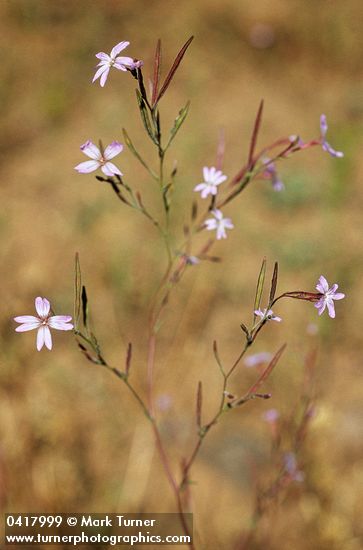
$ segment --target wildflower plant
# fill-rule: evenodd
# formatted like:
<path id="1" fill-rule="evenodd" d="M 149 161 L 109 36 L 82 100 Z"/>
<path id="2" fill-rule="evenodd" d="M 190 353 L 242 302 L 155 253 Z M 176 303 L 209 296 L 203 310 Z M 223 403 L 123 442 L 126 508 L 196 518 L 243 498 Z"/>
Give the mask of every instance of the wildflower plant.
<path id="1" fill-rule="evenodd" d="M 271 394 L 262 388 L 279 361 L 286 347 L 285 342 L 272 353 L 264 351 L 263 365 L 254 383 L 242 393 L 237 393 L 233 385 L 233 375 L 246 358 L 247 353 L 271 321 L 281 322 L 278 308 L 280 299 L 289 298 L 312 302 L 321 315 L 327 306 L 330 316 L 334 317 L 334 301 L 345 296 L 337 292 L 337 284 L 330 288 L 324 277 L 320 277 L 316 292 L 296 290 L 282 293 L 276 297 L 278 282 L 278 262 L 275 263 L 266 297 L 266 259 L 263 260 L 257 280 L 255 295 L 251 308 L 251 324 L 244 319 L 240 326 L 244 336 L 244 341 L 236 358 L 230 365 L 225 365 L 220 358 L 217 341 L 213 345 L 213 355 L 221 376 L 220 398 L 211 417 L 206 421 L 203 414 L 203 387 L 200 381 L 196 390 L 195 420 L 196 424 L 195 444 L 189 453 L 183 453 L 181 471 L 174 471 L 158 424 L 154 382 L 156 348 L 164 314 L 174 289 L 189 268 L 200 269 L 203 262 L 219 260 L 210 254 L 213 244 L 218 240 L 223 240 L 241 223 L 228 217 L 228 208 L 231 202 L 239 200 L 247 187 L 261 179 L 270 179 L 275 190 L 283 191 L 285 187 L 277 173 L 277 162 L 318 144 L 332 154 L 331 148 L 325 140 L 326 120 L 322 118 L 322 133 L 321 138 L 304 143 L 299 136 L 283 137 L 258 150 L 257 143 L 261 127 L 264 103 L 260 103 L 252 130 L 247 159 L 233 176 L 222 173 L 224 138 L 220 137 L 215 166 L 210 163 L 202 169 L 203 182 L 198 183 L 201 167 L 196 170 L 196 181 L 191 194 L 190 221 L 183 227 L 182 236 L 178 242 L 175 228 L 171 226 L 170 212 L 173 207 L 173 190 L 178 178 L 177 168 L 167 173 L 165 159 L 189 112 L 189 101 L 177 112 L 172 128 L 164 130 L 161 104 L 192 41 L 192 36 L 180 50 L 165 77 L 161 80 L 161 41 L 157 43 L 153 66 L 150 70 L 140 59 L 118 55 L 130 44 L 125 41 L 118 43 L 108 55 L 101 51 L 95 56 L 100 60 L 93 81 L 99 80 L 103 88 L 108 78 L 116 79 L 120 76 L 117 71 L 128 73 L 136 82 L 136 98 L 141 120 L 147 137 L 154 146 L 157 169 L 135 146 L 127 130 L 123 128 L 123 144 L 116 135 L 115 140 L 104 149 L 101 140 L 98 147 L 90 140 L 81 146 L 81 151 L 91 159 L 77 165 L 75 169 L 83 175 L 100 169 L 103 174 L 96 174 L 97 181 L 107 183 L 122 207 L 134 209 L 147 219 L 157 230 L 165 249 L 165 268 L 150 304 L 148 332 L 148 353 L 145 363 L 147 386 L 145 394 L 135 388 L 131 377 L 132 343 L 126 349 L 124 370 L 120 370 L 109 363 L 89 321 L 89 302 L 86 288 L 83 283 L 78 253 L 75 262 L 75 283 L 74 332 L 79 349 L 90 362 L 105 368 L 123 382 L 140 407 L 151 426 L 161 462 L 175 498 L 176 506 L 184 530 L 188 535 L 188 526 L 185 517 L 184 494 L 190 482 L 191 471 L 206 437 L 223 416 L 255 399 L 270 399 Z M 125 148 L 146 170 L 160 197 L 161 211 L 156 216 L 132 182 L 125 178 L 120 169 L 111 161 Z M 49 327 L 69 331 L 71 317 L 49 317 L 47 302 L 43 302 L 43 313 L 37 308 L 39 318 L 17 317 L 16 321 L 23 323 L 17 330 L 36 328 L 43 331 L 39 337 L 38 350 L 44 344 L 50 349 L 51 345 Z M 285 460 L 284 472 L 298 472 L 295 458 L 290 453 Z M 150 91 L 144 84 L 144 68 L 148 69 L 151 80 Z M 196 244 L 196 235 L 205 238 L 201 246 Z M 270 413 L 267 418 L 277 421 L 278 415 Z M 197 202 L 194 192 L 201 194 Z"/>

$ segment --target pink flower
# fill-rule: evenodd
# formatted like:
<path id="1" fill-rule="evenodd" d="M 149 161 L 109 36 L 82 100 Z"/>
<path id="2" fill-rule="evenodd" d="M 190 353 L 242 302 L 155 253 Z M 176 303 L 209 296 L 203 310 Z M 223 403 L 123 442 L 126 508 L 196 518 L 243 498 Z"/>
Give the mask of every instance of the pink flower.
<path id="1" fill-rule="evenodd" d="M 271 353 L 265 352 L 259 352 L 244 359 L 244 362 L 245 366 L 249 368 L 261 365 L 268 362 L 272 359 L 273 355 Z"/>
<path id="2" fill-rule="evenodd" d="M 345 294 L 335 292 L 338 288 L 338 284 L 334 284 L 330 289 L 328 283 L 324 276 L 320 276 L 318 284 L 316 285 L 316 289 L 323 295 L 318 302 L 314 304 L 318 311 L 320 316 L 323 313 L 326 307 L 328 308 L 328 313 L 331 318 L 335 318 L 335 309 L 333 300 L 339 300 L 344 298 Z"/>
<path id="3" fill-rule="evenodd" d="M 101 88 L 105 85 L 108 75 L 110 68 L 113 67 L 116 69 L 124 71 L 133 70 L 142 66 L 142 61 L 135 60 L 130 57 L 117 57 L 119 53 L 127 47 L 131 43 L 124 41 L 119 43 L 111 50 L 110 55 L 103 52 L 96 53 L 96 57 L 101 60 L 97 66 L 98 68 L 93 78 L 92 82 L 95 82 L 99 77 Z"/>
<path id="4" fill-rule="evenodd" d="M 273 409 L 269 409 L 263 413 L 263 419 L 267 422 L 271 424 L 274 424 L 278 420 L 280 415 L 278 411 L 276 409 L 272 408 Z"/>
<path id="5" fill-rule="evenodd" d="M 197 185 L 193 190 L 197 192 L 201 192 L 201 199 L 207 198 L 209 194 L 213 195 L 217 195 L 217 186 L 219 185 L 227 179 L 227 176 L 222 173 L 222 171 L 218 170 L 214 167 L 209 168 L 204 166 L 203 171 L 204 182 Z"/>
<path id="6" fill-rule="evenodd" d="M 264 172 L 263 173 L 264 176 L 271 179 L 272 186 L 274 190 L 275 191 L 279 192 L 284 190 L 285 186 L 278 174 L 276 168 L 275 163 L 270 160 L 269 158 L 265 158 L 262 163 L 266 165 Z"/>
<path id="7" fill-rule="evenodd" d="M 18 332 L 23 332 L 35 329 L 37 329 L 37 350 L 40 351 L 44 345 L 50 350 L 52 349 L 52 340 L 50 328 L 67 331 L 72 330 L 73 326 L 70 322 L 73 317 L 61 315 L 50 316 L 50 302 L 45 298 L 37 297 L 35 300 L 35 307 L 38 317 L 28 315 L 15 317 L 14 320 L 18 323 L 22 323 L 15 330 Z"/>
<path id="8" fill-rule="evenodd" d="M 118 175 L 121 176 L 123 175 L 119 169 L 114 164 L 108 161 L 121 153 L 123 149 L 123 145 L 117 141 L 112 142 L 103 152 L 91 141 L 89 140 L 79 147 L 84 154 L 93 160 L 83 162 L 77 165 L 75 168 L 79 173 L 89 173 L 100 168 L 105 175 L 110 176 Z"/>
<path id="9" fill-rule="evenodd" d="M 326 115 L 322 114 L 320 118 L 321 141 L 321 143 L 323 150 L 327 151 L 331 156 L 335 157 L 340 158 L 344 156 L 343 152 L 338 151 L 334 150 L 328 142 L 327 142 L 325 137 L 327 132 L 328 127 L 327 122 Z"/>
<path id="10" fill-rule="evenodd" d="M 283 456 L 284 469 L 291 479 L 298 482 L 303 482 L 305 478 L 304 472 L 298 469 L 297 459 L 293 452 L 286 452 Z"/>
<path id="11" fill-rule="evenodd" d="M 254 311 L 255 315 L 261 317 L 262 320 L 272 320 L 277 322 L 281 322 L 283 320 L 279 317 L 274 315 L 273 311 L 270 308 L 269 310 L 265 309 L 263 310 L 259 309 Z"/>
<path id="12" fill-rule="evenodd" d="M 233 223 L 232 223 L 231 219 L 227 218 L 223 218 L 223 215 L 221 211 L 217 209 L 212 211 L 214 218 L 208 219 L 205 221 L 206 229 L 209 230 L 216 230 L 216 237 L 218 241 L 223 238 L 227 238 L 226 229 L 233 229 L 234 227 Z"/>

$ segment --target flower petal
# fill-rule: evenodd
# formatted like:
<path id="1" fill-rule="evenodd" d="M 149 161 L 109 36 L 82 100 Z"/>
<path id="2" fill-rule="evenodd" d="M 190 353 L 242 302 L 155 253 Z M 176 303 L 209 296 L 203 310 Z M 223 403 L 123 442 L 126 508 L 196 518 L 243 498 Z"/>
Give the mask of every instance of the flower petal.
<path id="1" fill-rule="evenodd" d="M 46 346 L 50 351 L 52 348 L 52 338 L 50 330 L 48 326 L 44 326 L 44 341 Z"/>
<path id="2" fill-rule="evenodd" d="M 68 331 L 73 329 L 73 324 L 69 323 L 69 321 L 66 321 L 60 320 L 65 318 L 71 320 L 71 317 L 67 316 L 53 316 L 48 320 L 48 324 L 51 328 L 59 330 Z"/>
<path id="3" fill-rule="evenodd" d="M 66 315 L 58 315 L 54 316 L 51 316 L 49 319 L 48 323 L 51 327 L 51 325 L 49 321 L 53 320 L 58 322 L 59 321 L 63 323 L 67 323 L 71 321 L 72 320 L 72 316 Z"/>
<path id="4" fill-rule="evenodd" d="M 336 293 L 331 297 L 335 300 L 340 300 L 344 298 L 345 298 L 345 294 L 343 293 Z"/>
<path id="5" fill-rule="evenodd" d="M 215 167 L 211 166 L 213 167 L 210 167 L 209 172 L 209 179 L 210 181 L 214 181 L 214 180 L 216 176 L 220 172 L 217 172 Z"/>
<path id="6" fill-rule="evenodd" d="M 112 48 L 110 55 L 113 59 L 114 58 L 123 50 L 129 46 L 130 42 L 126 41 L 122 41 Z"/>
<path id="7" fill-rule="evenodd" d="M 35 322 L 28 322 L 20 325 L 14 330 L 17 332 L 23 332 L 33 330 L 39 328 L 39 327 L 42 321 L 38 320 Z"/>
<path id="8" fill-rule="evenodd" d="M 324 294 L 325 293 L 329 290 L 329 285 L 327 281 L 324 276 L 321 276 L 320 275 L 318 284 L 316 285 L 316 289 L 320 292 Z"/>
<path id="9" fill-rule="evenodd" d="M 227 237 L 227 235 L 225 229 L 223 225 L 219 225 L 217 228 L 217 231 L 216 236 L 217 240 L 224 239 L 228 238 Z"/>
<path id="10" fill-rule="evenodd" d="M 205 184 L 203 190 L 201 192 L 201 198 L 203 199 L 207 198 L 210 193 L 212 193 L 212 186 L 208 185 L 210 184 Z"/>
<path id="11" fill-rule="evenodd" d="M 322 114 L 320 118 L 320 128 L 322 137 L 325 137 L 328 127 L 327 122 L 326 115 Z"/>
<path id="12" fill-rule="evenodd" d="M 39 322 L 39 318 L 38 318 L 34 316 L 27 315 L 23 316 L 18 316 L 14 318 L 15 321 L 19 323 L 30 323 Z"/>
<path id="13" fill-rule="evenodd" d="M 102 73 L 100 80 L 100 86 L 103 88 L 107 80 L 109 72 L 109 67 L 107 67 L 107 70 Z"/>
<path id="14" fill-rule="evenodd" d="M 275 177 L 272 177 L 272 184 L 274 191 L 279 192 L 285 190 L 285 186 L 281 179 L 280 180 L 277 176 L 273 176 Z"/>
<path id="15" fill-rule="evenodd" d="M 318 302 L 314 304 L 314 308 L 315 306 L 318 310 L 319 315 L 322 315 L 323 311 L 324 312 L 326 305 L 326 300 L 323 298 L 321 298 Z"/>
<path id="16" fill-rule="evenodd" d="M 112 163 L 110 162 L 106 162 L 101 168 L 102 171 L 105 175 L 110 176 L 117 175 L 121 176 L 123 175 L 121 171 Z"/>
<path id="17" fill-rule="evenodd" d="M 38 330 L 37 334 L 37 338 L 36 345 L 38 351 L 40 351 L 42 348 L 44 344 L 44 330 L 45 326 L 43 324 Z"/>
<path id="18" fill-rule="evenodd" d="M 206 229 L 209 230 L 215 230 L 217 227 L 217 221 L 214 219 L 207 219 L 205 222 Z"/>
<path id="19" fill-rule="evenodd" d="M 113 158 L 122 152 L 123 148 L 123 146 L 120 142 L 116 141 L 114 141 L 109 145 L 107 146 L 104 152 L 104 159 L 109 160 Z"/>
<path id="20" fill-rule="evenodd" d="M 50 305 L 49 301 L 45 298 L 37 297 L 35 300 L 35 307 L 38 314 L 41 318 L 44 318 L 48 316 L 50 309 Z"/>
<path id="21" fill-rule="evenodd" d="M 339 151 L 336 151 L 325 139 L 322 144 L 322 148 L 327 152 L 333 157 L 336 158 L 340 158 L 344 157 L 344 153 Z"/>
<path id="22" fill-rule="evenodd" d="M 73 169 L 77 170 L 80 173 L 89 173 L 93 171 L 98 169 L 100 165 L 100 162 L 95 160 L 89 160 L 91 161 L 86 161 L 79 164 Z"/>
<path id="23" fill-rule="evenodd" d="M 218 177 L 217 176 L 214 180 L 214 184 L 216 185 L 219 185 L 225 181 L 226 179 L 227 181 L 227 177 L 226 175 L 222 175 Z"/>
<path id="24" fill-rule="evenodd" d="M 101 61 L 109 62 L 111 61 L 111 57 L 107 54 L 104 52 L 100 52 L 96 54 L 95 53 L 96 58 L 103 60 Z"/>
<path id="25" fill-rule="evenodd" d="M 117 57 L 113 66 L 115 67 L 118 65 L 119 65 L 124 68 L 127 67 L 131 69 L 133 69 L 135 65 L 134 59 L 130 57 L 124 57 L 120 56 L 122 57 Z"/>
<path id="26" fill-rule="evenodd" d="M 106 64 L 103 62 L 102 62 L 99 64 L 100 66 L 96 72 L 92 80 L 92 84 L 93 83 L 100 77 L 106 73 L 108 74 L 110 68 L 108 64 Z M 101 85 L 102 86 L 105 84 Z M 107 79 L 107 76 L 106 77 Z"/>
<path id="27" fill-rule="evenodd" d="M 335 318 L 335 311 L 334 302 L 332 300 L 328 300 L 326 303 L 328 309 L 329 315 L 331 318 Z"/>
<path id="28" fill-rule="evenodd" d="M 221 221 L 223 219 L 223 215 L 221 211 L 217 209 L 216 209 L 212 211 L 213 214 L 217 220 Z"/>
<path id="29" fill-rule="evenodd" d="M 204 181 L 207 182 L 209 181 L 210 175 L 210 169 L 207 167 L 203 167 L 203 173 Z"/>
<path id="30" fill-rule="evenodd" d="M 84 144 L 80 146 L 81 151 L 87 156 L 94 160 L 100 160 L 101 158 L 101 153 L 99 149 L 91 140 L 87 140 Z"/>
<path id="31" fill-rule="evenodd" d="M 120 70 L 126 72 L 127 70 L 126 66 L 123 64 L 115 62 L 113 65 L 114 68 L 118 70 Z"/>
<path id="32" fill-rule="evenodd" d="M 234 227 L 233 223 L 232 223 L 231 219 L 227 218 L 226 217 L 223 221 L 224 227 L 228 229 L 233 229 Z"/>

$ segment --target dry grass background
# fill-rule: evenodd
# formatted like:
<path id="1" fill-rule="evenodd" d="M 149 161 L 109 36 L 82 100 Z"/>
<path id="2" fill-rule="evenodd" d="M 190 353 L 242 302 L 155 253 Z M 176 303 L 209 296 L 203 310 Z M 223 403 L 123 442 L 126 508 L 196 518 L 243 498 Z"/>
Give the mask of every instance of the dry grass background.
<path id="1" fill-rule="evenodd" d="M 224 172 L 233 175 L 244 161 L 253 120 L 261 96 L 266 100 L 261 144 L 297 132 L 304 138 L 317 137 L 319 116 L 324 111 L 330 123 L 329 139 L 346 157 L 336 161 L 316 148 L 279 165 L 287 192 L 276 195 L 264 181 L 251 186 L 228 210 L 236 229 L 214 249 L 225 261 L 192 268 L 173 296 L 160 337 L 157 358 L 158 395 L 170 397 L 170 409 L 158 413 L 175 467 L 194 442 L 194 404 L 197 381 L 204 381 L 206 419 L 216 406 L 220 381 L 210 345 L 217 337 L 224 362 L 229 363 L 242 345 L 239 323 L 250 316 L 256 277 L 262 257 L 280 261 L 280 290 L 313 289 L 321 272 L 332 282 L 338 281 L 347 298 L 337 305 L 337 320 L 318 316 L 311 305 L 287 300 L 278 308 L 284 322 L 269 327 L 256 344 L 256 351 L 274 351 L 286 340 L 289 348 L 265 389 L 274 393 L 271 402 L 254 402 L 223 420 L 209 437 L 193 471 L 192 504 L 200 548 L 231 548 L 243 529 L 248 528 L 253 502 L 255 473 L 262 476 L 269 466 L 269 432 L 260 415 L 272 405 L 287 417 L 299 398 L 304 357 L 315 345 L 319 347 L 316 384 L 317 410 L 301 457 L 307 481 L 293 485 L 260 529 L 269 536 L 264 548 L 359 550 L 361 541 L 363 463 L 361 329 L 362 205 L 362 169 L 357 152 L 362 151 L 361 2 L 208 0 L 191 1 L 101 0 L 60 1 L 0 0 L 2 60 L 0 90 L 1 211 L 0 216 L 2 290 L 0 396 L 0 495 L 3 511 L 92 511 L 96 512 L 173 511 L 174 502 L 157 458 L 149 426 L 123 387 L 106 372 L 84 361 L 68 333 L 56 333 L 53 353 L 34 351 L 34 334 L 16 335 L 12 316 L 32 312 L 34 296 L 47 296 L 60 314 L 73 311 L 73 252 L 79 251 L 91 305 L 95 331 L 110 362 L 121 367 L 129 339 L 136 347 L 131 374 L 143 392 L 145 375 L 147 304 L 166 261 L 157 236 L 144 220 L 118 203 L 109 191 L 90 176 L 76 174 L 72 167 L 83 159 L 78 146 L 87 139 L 120 140 L 123 125 L 148 158 L 154 154 L 143 134 L 134 98 L 134 82 L 128 75 L 112 72 L 105 88 L 91 84 L 96 51 L 109 51 L 119 40 L 130 40 L 129 54 L 142 58 L 149 76 L 156 39 L 163 39 L 165 71 L 181 44 L 193 33 L 196 37 L 162 107 L 166 125 L 189 97 L 192 101 L 190 114 L 169 158 L 169 168 L 177 157 L 179 169 L 175 221 L 181 223 L 204 164 L 213 165 L 219 127 L 225 127 L 227 147 Z M 118 161 L 126 177 L 157 208 L 147 175 L 126 151 Z M 255 378 L 251 370 L 241 368 L 234 378 L 234 389 L 240 394 Z M 306 333 L 310 322 L 318 326 L 317 336 Z"/>

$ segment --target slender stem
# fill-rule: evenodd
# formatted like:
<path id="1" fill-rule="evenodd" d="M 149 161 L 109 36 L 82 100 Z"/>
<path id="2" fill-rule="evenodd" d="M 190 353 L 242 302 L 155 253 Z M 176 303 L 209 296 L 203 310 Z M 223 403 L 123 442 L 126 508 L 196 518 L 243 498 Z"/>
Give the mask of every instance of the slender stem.
<path id="1" fill-rule="evenodd" d="M 156 342 L 156 327 L 172 284 L 170 277 L 172 270 L 174 260 L 169 239 L 169 208 L 164 187 L 164 152 L 160 143 L 160 133 L 159 136 L 159 185 L 162 196 L 166 222 L 166 227 L 162 230 L 162 234 L 168 258 L 167 265 L 163 276 L 152 300 L 149 325 L 149 337 L 147 367 L 147 389 L 148 409 L 152 424 L 156 447 L 166 476 L 173 491 L 181 524 L 186 535 L 191 536 L 185 517 L 179 485 L 173 473 L 171 465 L 163 443 L 159 428 L 155 418 L 155 412 L 153 392 L 153 388 Z M 194 546 L 191 542 L 189 546 L 191 550 L 194 550 Z M 159 302 L 158 297 L 161 292 L 162 294 Z"/>
<path id="2" fill-rule="evenodd" d="M 155 356 L 156 337 L 154 331 L 154 326 L 152 326 L 152 331 L 149 338 L 148 357 L 148 393 L 149 413 L 149 417 L 152 423 L 156 446 L 162 464 L 167 478 L 173 491 L 177 506 L 180 520 L 185 534 L 191 537 L 191 535 L 186 521 L 181 499 L 180 489 L 172 470 L 169 459 L 165 450 L 161 435 L 154 414 L 153 391 L 153 375 Z M 189 543 L 190 550 L 194 550 L 194 545 Z"/>
<path id="3" fill-rule="evenodd" d="M 127 379 L 121 376 L 120 377 L 120 372 L 116 369 L 105 365 L 108 369 L 109 370 L 113 372 L 118 378 L 122 379 L 125 384 L 132 394 L 141 407 L 144 413 L 148 420 L 152 421 L 152 417 L 150 415 L 147 407 L 137 392 Z"/>
<path id="4" fill-rule="evenodd" d="M 245 345 L 232 365 L 227 374 L 223 374 L 223 381 L 221 399 L 219 406 L 216 413 L 209 423 L 205 424 L 199 432 L 198 439 L 192 452 L 183 469 L 183 476 L 179 486 L 179 490 L 182 490 L 188 478 L 189 472 L 199 452 L 205 437 L 210 430 L 218 421 L 223 413 L 230 409 L 226 407 L 226 398 L 225 394 L 227 387 L 228 381 L 231 376 L 237 367 L 250 346 L 252 345 L 260 331 L 265 324 L 266 321 L 262 321 L 253 328 L 251 337 L 247 340 Z"/>
<path id="5" fill-rule="evenodd" d="M 155 357 L 155 352 L 156 338 L 154 332 L 151 332 L 149 339 L 148 351 L 147 366 L 147 383 L 148 405 L 150 414 L 153 418 L 154 416 L 153 390 L 153 373 Z"/>
<path id="6" fill-rule="evenodd" d="M 164 469 L 170 484 L 174 491 L 174 493 L 177 491 L 178 487 L 177 483 L 172 471 L 161 437 L 160 432 L 156 424 L 155 419 L 153 419 L 153 429 L 155 437 L 156 444 Z"/>
<path id="7" fill-rule="evenodd" d="M 235 369 L 238 365 L 249 347 L 252 345 L 253 339 L 251 342 L 250 340 L 246 342 L 245 346 L 235 361 L 230 369 L 226 375 L 226 376 L 227 381 L 230 376 L 231 376 Z"/>
<path id="8" fill-rule="evenodd" d="M 252 342 L 248 341 L 234 362 L 228 373 L 223 376 L 223 383 L 221 397 L 221 401 L 216 413 L 210 422 L 207 424 L 200 430 L 198 439 L 194 448 L 183 470 L 183 476 L 181 482 L 179 486 L 179 491 L 183 488 L 187 480 L 189 472 L 198 454 L 204 439 L 207 434 L 212 426 L 216 424 L 221 416 L 225 410 L 225 393 L 227 386 L 228 381 L 230 377 L 246 352 L 248 348 Z"/>

